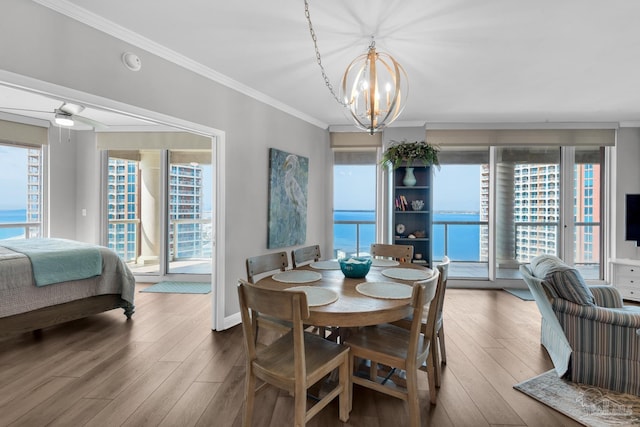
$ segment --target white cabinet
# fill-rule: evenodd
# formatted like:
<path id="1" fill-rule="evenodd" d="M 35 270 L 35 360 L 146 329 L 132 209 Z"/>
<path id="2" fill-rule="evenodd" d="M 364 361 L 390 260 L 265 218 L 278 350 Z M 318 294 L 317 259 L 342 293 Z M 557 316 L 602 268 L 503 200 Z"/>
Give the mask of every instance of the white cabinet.
<path id="1" fill-rule="evenodd" d="M 640 302 L 640 260 L 622 259 L 617 259 L 612 261 L 612 285 L 618 289 L 624 299 Z"/>

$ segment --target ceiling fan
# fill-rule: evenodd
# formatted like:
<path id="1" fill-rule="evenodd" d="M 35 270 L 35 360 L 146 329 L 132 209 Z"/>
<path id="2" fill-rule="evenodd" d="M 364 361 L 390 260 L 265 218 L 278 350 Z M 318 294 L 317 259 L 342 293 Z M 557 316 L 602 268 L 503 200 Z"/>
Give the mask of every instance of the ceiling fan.
<path id="1" fill-rule="evenodd" d="M 20 111 L 37 113 L 54 114 L 53 123 L 62 127 L 73 127 L 76 123 L 76 122 L 85 124 L 92 127 L 97 130 L 101 129 L 105 129 L 109 126 L 95 120 L 79 115 L 85 108 L 83 105 L 64 102 L 60 107 L 55 109 L 52 111 L 48 111 L 20 108 L 4 107 L 0 107 L 0 110 Z"/>

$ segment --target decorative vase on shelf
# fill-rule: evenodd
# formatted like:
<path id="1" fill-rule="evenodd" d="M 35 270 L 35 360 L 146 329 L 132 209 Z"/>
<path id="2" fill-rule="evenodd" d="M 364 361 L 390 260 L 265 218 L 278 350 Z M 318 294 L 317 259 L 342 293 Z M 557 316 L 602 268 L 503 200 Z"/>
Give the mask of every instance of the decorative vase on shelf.
<path id="1" fill-rule="evenodd" d="M 414 173 L 414 168 L 412 167 L 406 167 L 405 170 L 405 175 L 402 181 L 404 186 L 415 186 L 416 183 L 416 179 Z"/>

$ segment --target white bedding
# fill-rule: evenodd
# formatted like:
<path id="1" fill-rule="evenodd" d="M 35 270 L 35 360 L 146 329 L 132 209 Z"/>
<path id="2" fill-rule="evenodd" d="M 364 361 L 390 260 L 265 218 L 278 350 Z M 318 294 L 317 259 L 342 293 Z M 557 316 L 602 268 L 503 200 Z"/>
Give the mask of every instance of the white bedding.
<path id="1" fill-rule="evenodd" d="M 135 280 L 132 273 L 123 261 L 112 251 L 104 247 L 100 248 L 103 262 L 101 275 L 87 279 L 72 281 L 40 287 L 35 286 L 31 265 L 29 258 L 25 255 L 0 246 L 0 318 L 22 313 L 45 307 L 103 294 L 121 294 L 121 298 L 133 305 L 135 286 Z"/>

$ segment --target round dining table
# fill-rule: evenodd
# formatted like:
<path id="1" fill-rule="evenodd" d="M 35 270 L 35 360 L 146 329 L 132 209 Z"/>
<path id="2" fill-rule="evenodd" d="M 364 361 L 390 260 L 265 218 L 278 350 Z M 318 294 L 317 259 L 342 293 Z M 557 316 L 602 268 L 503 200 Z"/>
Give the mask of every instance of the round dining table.
<path id="1" fill-rule="evenodd" d="M 396 271 L 403 269 L 423 270 L 428 279 L 434 272 L 422 265 L 411 263 L 401 263 L 395 266 L 387 265 L 380 266 L 372 265 L 365 278 L 347 278 L 340 269 L 330 269 L 326 268 L 327 261 L 322 261 L 324 268 L 314 268 L 314 263 L 309 264 L 290 271 L 310 271 L 320 273 L 320 277 L 316 280 L 303 283 L 296 283 L 277 281 L 273 275 L 260 279 L 255 285 L 271 289 L 285 289 L 302 285 L 317 288 L 325 288 L 334 291 L 338 298 L 333 302 L 321 305 L 309 306 L 310 317 L 303 322 L 316 326 L 349 327 L 369 326 L 396 321 L 411 315 L 411 298 L 392 298 L 374 297 L 363 294 L 356 289 L 357 285 L 367 282 L 384 283 L 388 282 L 412 285 L 416 280 L 407 280 L 386 276 L 383 271 L 392 268 Z M 418 274 L 412 271 L 411 275 Z"/>

